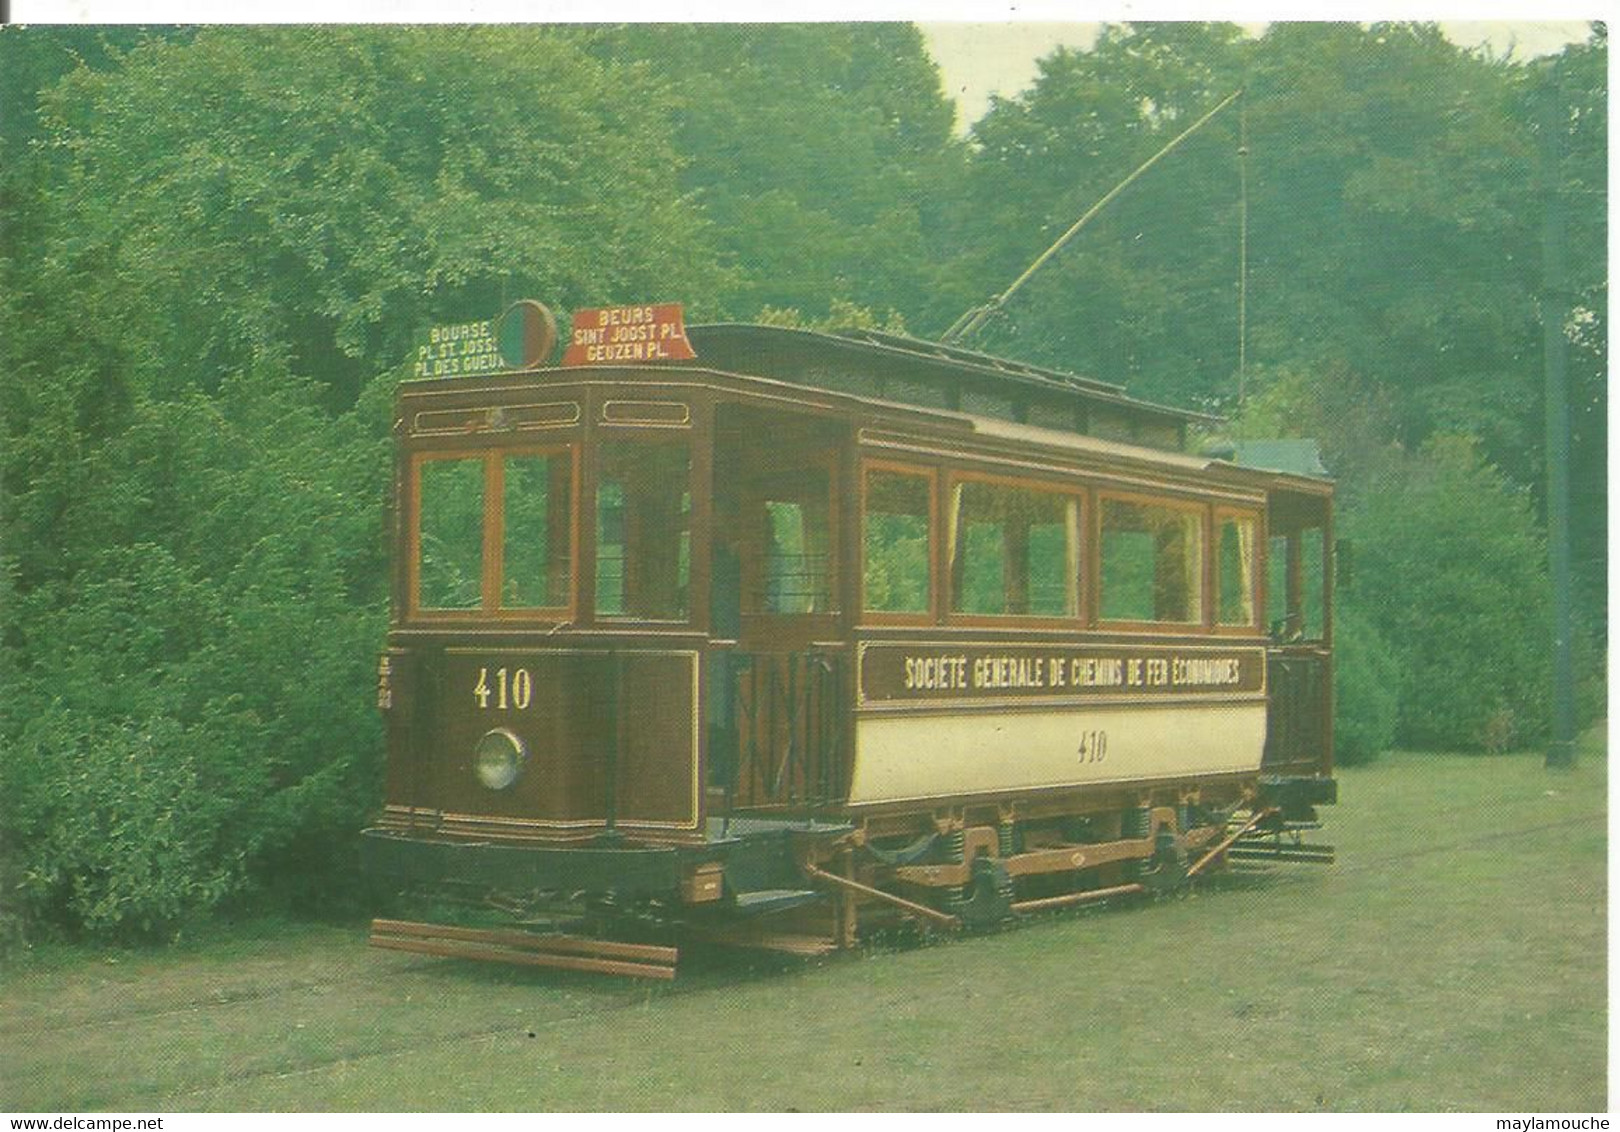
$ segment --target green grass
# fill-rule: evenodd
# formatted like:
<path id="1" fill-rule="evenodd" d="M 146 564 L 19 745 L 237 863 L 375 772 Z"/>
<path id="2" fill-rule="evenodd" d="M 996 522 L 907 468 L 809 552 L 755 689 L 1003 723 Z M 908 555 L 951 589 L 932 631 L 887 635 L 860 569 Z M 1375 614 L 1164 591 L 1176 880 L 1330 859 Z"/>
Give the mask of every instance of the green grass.
<path id="1" fill-rule="evenodd" d="M 0 1110 L 790 1110 L 1027 1109 L 1604 1111 L 1606 1107 L 1606 768 L 1600 733 L 1592 734 L 1573 772 L 1546 772 L 1537 753 L 1497 757 L 1403 754 L 1341 772 L 1341 805 L 1324 812 L 1340 863 L 1223 879 L 1181 899 L 1047 919 L 1002 934 L 806 963 L 775 960 L 703 963 L 670 986 L 481 966 L 368 951 L 359 929 L 299 926 L 254 931 L 166 952 L 51 953 L 13 969 L 0 984 Z"/>

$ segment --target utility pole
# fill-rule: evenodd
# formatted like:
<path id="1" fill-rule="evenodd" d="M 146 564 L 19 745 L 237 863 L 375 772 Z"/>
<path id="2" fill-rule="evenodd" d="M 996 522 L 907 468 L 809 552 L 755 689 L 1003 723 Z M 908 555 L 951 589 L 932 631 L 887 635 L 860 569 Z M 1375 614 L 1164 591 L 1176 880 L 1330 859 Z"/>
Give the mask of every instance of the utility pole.
<path id="1" fill-rule="evenodd" d="M 1570 306 L 1565 269 L 1565 209 L 1561 165 L 1566 112 L 1554 69 L 1550 66 L 1540 92 L 1541 176 L 1544 197 L 1541 314 L 1544 350 L 1549 571 L 1552 590 L 1552 734 L 1544 765 L 1550 769 L 1568 769 L 1574 766 L 1575 722 L 1572 650 L 1572 593 L 1570 539 L 1570 442 L 1565 331 Z"/>

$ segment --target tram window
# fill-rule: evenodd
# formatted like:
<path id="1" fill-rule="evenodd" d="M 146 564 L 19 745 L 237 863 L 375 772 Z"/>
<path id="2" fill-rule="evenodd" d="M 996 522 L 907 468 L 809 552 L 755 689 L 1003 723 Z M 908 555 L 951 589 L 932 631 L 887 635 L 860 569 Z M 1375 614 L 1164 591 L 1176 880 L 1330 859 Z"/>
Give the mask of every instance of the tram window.
<path id="1" fill-rule="evenodd" d="M 870 467 L 866 474 L 863 526 L 863 588 L 865 609 L 876 612 L 926 614 L 930 609 L 930 514 L 931 484 L 928 476 Z"/>
<path id="2" fill-rule="evenodd" d="M 1267 579 L 1267 624 L 1273 637 L 1286 641 L 1319 640 L 1325 636 L 1325 536 L 1320 526 L 1297 531 L 1292 536 L 1278 535 L 1270 539 Z M 1295 552 L 1299 557 L 1298 592 L 1291 592 L 1289 585 L 1289 554 L 1291 541 L 1296 542 Z"/>
<path id="3" fill-rule="evenodd" d="M 451 610 L 478 609 L 482 603 L 485 462 L 482 457 L 425 460 L 419 465 L 419 494 L 417 582 L 416 607 L 427 610 Z"/>
<path id="4" fill-rule="evenodd" d="M 1273 637 L 1282 636 L 1285 632 L 1288 610 L 1287 575 L 1288 537 L 1274 534 L 1268 541 L 1268 551 L 1266 573 L 1266 622 Z"/>
<path id="5" fill-rule="evenodd" d="M 1079 501 L 1072 496 L 1002 484 L 967 481 L 954 485 L 951 510 L 952 550 L 951 555 L 952 611 L 969 615 L 1075 617 L 1078 612 Z"/>
<path id="6" fill-rule="evenodd" d="M 1195 623 L 1202 619 L 1203 515 L 1199 510 L 1110 499 L 1102 502 L 1101 525 L 1101 617 L 1106 620 L 1137 622 Z"/>
<path id="7" fill-rule="evenodd" d="M 1035 400 L 1028 407 L 1028 423 L 1035 426 L 1066 431 L 1075 431 L 1076 424 L 1074 407 L 1067 402 Z"/>
<path id="8" fill-rule="evenodd" d="M 945 388 L 940 382 L 918 381 L 888 376 L 880 379 L 878 396 L 910 404 L 944 408 L 947 404 L 948 396 Z"/>
<path id="9" fill-rule="evenodd" d="M 1302 531 L 1303 615 L 1302 637 L 1309 640 L 1321 640 L 1325 635 L 1324 598 L 1325 560 L 1325 536 L 1322 528 L 1316 527 Z"/>
<path id="10" fill-rule="evenodd" d="M 960 399 L 961 410 L 971 414 L 1011 421 L 1015 419 L 1013 403 L 1011 397 L 971 389 L 962 391 Z"/>
<path id="11" fill-rule="evenodd" d="M 500 604 L 505 608 L 560 608 L 568 605 L 572 570 L 571 528 L 572 462 L 566 453 L 547 455 L 517 455 L 504 458 L 502 591 Z"/>
<path id="12" fill-rule="evenodd" d="M 1123 442 L 1129 442 L 1134 439 L 1129 419 L 1122 414 L 1097 408 L 1093 408 L 1090 414 L 1089 427 L 1090 434 L 1102 439 Z"/>
<path id="13" fill-rule="evenodd" d="M 1133 442 L 1142 446 L 1171 451 L 1179 451 L 1182 447 L 1180 431 L 1175 425 L 1158 423 L 1140 419 L 1136 425 Z"/>
<path id="14" fill-rule="evenodd" d="M 689 610 L 690 536 L 690 460 L 685 441 L 657 443 L 612 442 L 601 445 L 596 504 L 596 611 L 598 616 L 658 620 L 685 620 Z"/>
<path id="15" fill-rule="evenodd" d="M 1255 565 L 1257 526 L 1255 519 L 1249 516 L 1226 515 L 1219 517 L 1217 540 L 1217 621 L 1222 626 L 1253 626 L 1256 620 L 1255 593 L 1256 572 Z"/>
<path id="16" fill-rule="evenodd" d="M 785 614 L 826 612 L 830 605 L 828 518 L 825 503 L 766 500 L 765 505 L 766 539 L 764 608 L 766 612 Z M 820 499 L 824 502 L 826 490 L 823 476 Z"/>

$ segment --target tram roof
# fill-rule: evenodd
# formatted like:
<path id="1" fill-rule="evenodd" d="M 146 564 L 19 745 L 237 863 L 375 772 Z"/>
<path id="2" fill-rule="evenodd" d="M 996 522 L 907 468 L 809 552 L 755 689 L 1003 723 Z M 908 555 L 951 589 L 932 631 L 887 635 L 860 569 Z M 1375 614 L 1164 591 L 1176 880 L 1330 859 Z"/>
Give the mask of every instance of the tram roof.
<path id="1" fill-rule="evenodd" d="M 846 392 L 849 380 L 871 375 L 877 365 L 888 375 L 931 382 L 944 397 L 951 388 L 1001 396 L 1038 390 L 1065 399 L 1103 405 L 1130 416 L 1175 426 L 1218 424 L 1220 417 L 1153 403 L 1129 396 L 1120 385 L 957 347 L 880 331 L 854 330 L 830 333 L 746 323 L 718 323 L 688 326 L 688 336 L 699 357 L 689 364 L 786 380 Z M 884 399 L 906 400 L 886 391 Z M 948 403 L 929 407 L 958 407 Z"/>
<path id="2" fill-rule="evenodd" d="M 1306 461 L 1289 448 L 1286 461 L 1261 444 L 1241 453 L 1234 450 L 1194 454 L 1164 444 L 1098 435 L 1093 431 L 990 415 L 966 406 L 968 389 L 1006 396 L 1015 388 L 1059 394 L 1159 428 L 1173 427 L 1179 437 L 1187 424 L 1222 424 L 1220 417 L 1159 405 L 1128 396 L 1121 386 L 964 349 L 878 331 L 849 331 L 835 334 L 758 324 L 714 323 L 685 328 L 697 356 L 685 361 L 604 366 L 600 370 L 651 377 L 661 371 L 706 371 L 809 388 L 943 423 L 993 442 L 1011 443 L 1244 482 L 1291 483 L 1313 494 L 1331 489 L 1332 479 L 1317 459 Z M 435 378 L 405 383 L 446 392 L 464 386 L 465 378 Z M 586 377 L 589 367 L 547 369 L 552 377 Z M 514 371 L 488 376 L 498 382 L 521 376 Z M 929 397 L 905 395 L 928 386 Z"/>

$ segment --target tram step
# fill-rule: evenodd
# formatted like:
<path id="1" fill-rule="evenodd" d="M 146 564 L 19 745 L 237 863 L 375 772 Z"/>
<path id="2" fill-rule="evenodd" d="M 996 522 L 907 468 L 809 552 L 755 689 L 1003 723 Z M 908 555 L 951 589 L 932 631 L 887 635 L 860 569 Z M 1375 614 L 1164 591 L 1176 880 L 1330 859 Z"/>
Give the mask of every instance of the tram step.
<path id="1" fill-rule="evenodd" d="M 1228 858 L 1235 861 L 1278 861 L 1329 864 L 1335 863 L 1336 854 L 1334 847 L 1323 845 L 1280 845 L 1261 843 L 1240 843 L 1227 850 Z"/>
<path id="2" fill-rule="evenodd" d="M 770 889 L 738 893 L 735 899 L 735 908 L 738 913 L 750 916 L 778 912 L 815 902 L 824 899 L 823 894 L 808 890 Z"/>
<path id="3" fill-rule="evenodd" d="M 539 934 L 521 931 L 472 929 L 446 925 L 377 919 L 372 922 L 369 944 L 379 948 L 445 957 L 549 967 L 626 976 L 673 979 L 678 955 L 676 948 L 553 934 Z"/>

